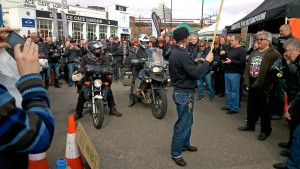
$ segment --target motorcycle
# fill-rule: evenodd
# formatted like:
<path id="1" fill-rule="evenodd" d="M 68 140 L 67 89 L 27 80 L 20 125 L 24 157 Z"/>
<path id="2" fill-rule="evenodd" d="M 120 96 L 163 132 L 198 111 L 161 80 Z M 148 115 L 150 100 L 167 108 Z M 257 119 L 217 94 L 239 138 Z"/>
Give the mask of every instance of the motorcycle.
<path id="1" fill-rule="evenodd" d="M 134 83 L 134 87 L 133 92 L 134 96 L 138 99 L 141 99 L 142 103 L 151 104 L 151 108 L 153 116 L 158 119 L 162 119 L 166 115 L 168 104 L 166 92 L 166 87 L 170 81 L 166 74 L 166 69 L 169 62 L 165 61 L 162 55 L 162 50 L 157 48 L 151 48 L 146 50 L 148 58 L 146 59 L 132 59 L 131 62 L 134 66 L 143 63 L 144 63 L 144 67 L 139 73 Z"/>
<path id="2" fill-rule="evenodd" d="M 80 81 L 82 86 L 80 90 L 84 90 L 84 96 L 86 100 L 86 104 L 87 108 L 91 111 L 93 120 L 94 127 L 98 129 L 102 126 L 104 119 L 104 110 L 106 104 L 107 106 L 107 98 L 112 81 L 113 69 L 111 66 L 103 66 L 89 65 L 85 65 L 84 67 L 79 69 L 73 76 L 76 76 L 77 73 L 83 73 L 84 77 Z M 79 86 L 78 84 L 77 87 Z"/>

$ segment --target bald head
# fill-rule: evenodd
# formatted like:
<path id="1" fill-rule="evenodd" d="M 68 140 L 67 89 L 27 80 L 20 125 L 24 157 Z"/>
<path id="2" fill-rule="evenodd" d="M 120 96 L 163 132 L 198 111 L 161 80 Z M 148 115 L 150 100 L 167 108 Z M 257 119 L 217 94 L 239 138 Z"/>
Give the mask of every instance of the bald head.
<path id="1" fill-rule="evenodd" d="M 279 30 L 280 37 L 284 37 L 288 36 L 291 32 L 291 28 L 290 25 L 286 24 L 285 24 L 281 26 Z"/>
<path id="2" fill-rule="evenodd" d="M 33 31 L 30 35 L 31 40 L 36 43 L 38 42 L 38 34 L 34 32 Z"/>
<path id="3" fill-rule="evenodd" d="M 52 42 L 52 38 L 51 37 L 47 37 L 46 39 L 46 43 L 50 45 Z"/>

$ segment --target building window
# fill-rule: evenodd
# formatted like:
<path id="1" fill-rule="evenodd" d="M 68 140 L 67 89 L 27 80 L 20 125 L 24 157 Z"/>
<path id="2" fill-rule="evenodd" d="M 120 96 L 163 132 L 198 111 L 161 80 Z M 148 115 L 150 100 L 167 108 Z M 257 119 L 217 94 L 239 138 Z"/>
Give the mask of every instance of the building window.
<path id="1" fill-rule="evenodd" d="M 81 23 L 73 22 L 72 25 L 73 35 L 72 33 L 72 38 L 76 40 L 79 40 L 83 38 L 83 23 Z"/>
<path id="2" fill-rule="evenodd" d="M 105 39 L 107 39 L 107 26 L 104 26 L 100 25 L 99 28 L 99 39 L 103 37 Z"/>
<path id="3" fill-rule="evenodd" d="M 95 35 L 96 31 L 96 25 L 92 24 L 87 24 L 87 39 L 89 40 L 93 39 L 92 40 L 96 37 L 98 36 Z"/>
<path id="4" fill-rule="evenodd" d="M 62 21 L 58 21 L 58 33 L 59 39 L 63 39 L 63 35 L 64 37 L 63 32 L 63 22 Z M 68 27 L 68 24 L 67 25 Z M 68 29 L 68 28 L 67 27 L 67 29 Z"/>
<path id="5" fill-rule="evenodd" d="M 110 30 L 110 36 L 112 37 L 116 37 L 117 31 L 117 27 L 112 27 L 111 25 Z"/>
<path id="6" fill-rule="evenodd" d="M 42 37 L 45 42 L 45 40 L 47 37 L 52 37 L 52 20 L 41 19 L 37 19 L 37 31 L 42 34 Z"/>

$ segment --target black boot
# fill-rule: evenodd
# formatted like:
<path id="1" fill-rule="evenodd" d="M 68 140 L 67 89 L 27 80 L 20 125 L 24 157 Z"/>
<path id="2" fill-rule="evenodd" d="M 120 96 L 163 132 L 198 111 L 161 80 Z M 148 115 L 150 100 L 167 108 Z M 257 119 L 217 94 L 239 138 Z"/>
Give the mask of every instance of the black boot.
<path id="1" fill-rule="evenodd" d="M 55 87 L 57 88 L 61 88 L 59 85 L 58 79 L 55 79 Z"/>
<path id="2" fill-rule="evenodd" d="M 118 112 L 114 107 L 111 107 L 110 110 L 109 115 L 120 117 L 122 116 L 122 113 Z"/>
<path id="3" fill-rule="evenodd" d="M 48 90 L 49 86 L 49 79 L 45 79 L 45 89 Z"/>
<path id="4" fill-rule="evenodd" d="M 78 113 L 80 112 L 76 112 L 76 114 L 74 116 L 75 121 L 81 118 L 82 118 L 82 112 Z"/>

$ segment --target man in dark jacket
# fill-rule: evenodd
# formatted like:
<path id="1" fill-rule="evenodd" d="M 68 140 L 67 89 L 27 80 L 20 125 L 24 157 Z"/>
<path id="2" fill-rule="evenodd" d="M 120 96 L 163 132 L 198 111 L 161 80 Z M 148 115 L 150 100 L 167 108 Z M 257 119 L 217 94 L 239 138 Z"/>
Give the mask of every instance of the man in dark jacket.
<path id="1" fill-rule="evenodd" d="M 102 44 L 99 42 L 91 42 L 90 41 L 89 46 L 90 51 L 84 56 L 83 57 L 80 63 L 80 67 L 84 67 L 86 65 L 108 66 L 110 66 L 111 57 L 107 56 L 103 56 L 101 50 Z M 107 98 L 108 106 L 110 107 L 110 111 L 109 114 L 112 115 L 119 117 L 122 116 L 122 113 L 118 112 L 115 107 L 116 106 L 111 88 L 109 83 L 109 86 L 105 86 L 103 90 L 107 92 L 108 93 Z M 76 113 L 74 117 L 76 121 L 77 120 L 82 117 L 82 113 L 84 104 L 86 100 L 85 97 L 85 92 L 88 92 L 88 88 L 87 90 L 84 89 L 85 85 L 80 89 L 76 108 Z"/>
<path id="2" fill-rule="evenodd" d="M 275 113 L 272 115 L 272 119 L 279 119 L 283 116 L 284 112 L 284 97 L 286 89 L 286 80 L 285 76 L 282 77 L 277 79 L 275 83 L 274 94 L 275 92 L 275 97 L 274 97 L 272 105 L 271 104 L 272 109 L 272 113 Z M 294 37 L 292 36 L 291 32 L 291 28 L 290 25 L 286 24 L 284 24 L 280 26 L 279 31 L 279 38 L 276 38 L 273 42 L 274 45 L 281 55 L 282 62 L 286 62 L 285 61 L 283 57 L 285 51 L 284 47 L 284 43 L 289 39 Z"/>
<path id="3" fill-rule="evenodd" d="M 114 69 L 114 80 L 118 80 L 119 76 L 118 72 L 119 72 L 117 63 L 118 61 L 119 53 L 119 49 L 118 44 L 114 42 L 114 38 L 112 37 L 109 38 L 109 43 L 107 43 L 106 54 L 107 52 L 108 56 L 112 57 L 112 65 Z"/>
<path id="4" fill-rule="evenodd" d="M 68 46 L 65 48 L 65 52 L 64 54 L 66 58 L 67 56 L 67 64 L 69 76 L 68 81 L 68 86 L 71 87 L 73 86 L 72 75 L 74 72 L 78 63 L 79 59 L 79 58 L 77 57 L 82 56 L 80 49 L 76 44 L 76 41 L 72 39 L 70 41 L 70 46 Z"/>
<path id="5" fill-rule="evenodd" d="M 44 46 L 48 61 L 49 69 L 48 67 L 45 79 L 45 89 L 47 90 L 49 87 L 49 81 L 51 74 L 52 69 L 54 71 L 55 87 L 57 88 L 61 88 L 59 85 L 58 79 L 59 77 L 59 69 L 58 65 L 60 57 L 61 57 L 60 53 L 57 48 L 57 46 L 53 44 L 52 39 L 51 37 L 47 37 L 46 40 L 46 42 Z"/>
<path id="6" fill-rule="evenodd" d="M 129 57 L 127 57 L 125 62 L 128 63 L 125 65 L 130 65 L 132 59 L 147 59 L 148 57 L 146 51 L 146 50 L 148 47 L 149 37 L 145 34 L 141 34 L 139 38 L 139 46 L 137 47 L 133 47 L 131 51 L 130 52 Z M 126 66 L 128 67 L 132 67 L 133 74 L 131 87 L 129 96 L 129 100 L 128 107 L 132 107 L 135 103 L 135 98 L 133 92 L 135 84 L 135 80 L 137 77 L 139 73 L 143 68 L 144 64 L 140 64 L 132 66 Z"/>
<path id="7" fill-rule="evenodd" d="M 270 98 L 270 93 L 272 89 L 272 84 L 274 77 L 270 69 L 274 62 L 280 57 L 280 53 L 271 46 L 272 37 L 271 33 L 265 31 L 261 31 L 256 33 L 256 39 L 258 46 L 258 50 L 253 51 L 250 55 L 244 75 L 244 86 L 249 88 L 249 92 L 247 108 L 247 124 L 244 126 L 238 128 L 238 130 L 243 131 L 255 131 L 255 125 L 260 117 L 261 123 L 261 131 L 257 139 L 261 141 L 266 139 L 270 135 L 272 130 L 271 126 L 271 122 L 269 114 L 268 106 Z"/>
<path id="8" fill-rule="evenodd" d="M 176 104 L 177 114 L 178 112 L 178 118 L 174 126 L 174 132 L 172 140 L 171 152 L 171 156 L 177 165 L 181 166 L 185 166 L 186 164 L 185 160 L 181 156 L 183 150 L 192 151 L 192 152 L 197 151 L 197 147 L 190 145 L 191 128 L 193 121 L 194 94 L 195 86 L 195 80 L 201 79 L 208 72 L 210 63 L 213 59 L 213 55 L 209 54 L 200 68 L 197 68 L 192 57 L 188 53 L 186 48 L 188 41 L 189 31 L 184 27 L 174 30 L 174 37 L 177 43 L 174 47 L 171 54 L 169 59 L 170 67 L 170 76 L 174 87 L 173 96 L 174 103 Z"/>
<path id="9" fill-rule="evenodd" d="M 296 168 L 300 168 L 300 141 L 299 137 L 300 129 L 300 90 L 300 40 L 295 38 L 291 38 L 285 42 L 284 47 L 285 49 L 284 58 L 287 64 L 286 69 L 284 72 L 285 75 L 286 73 L 287 87 L 286 93 L 288 97 L 288 107 L 285 111 L 285 117 L 287 118 L 290 129 L 290 139 L 287 145 L 290 144 L 291 148 L 287 162 L 283 163 L 274 164 L 274 168 L 281 169 Z"/>

